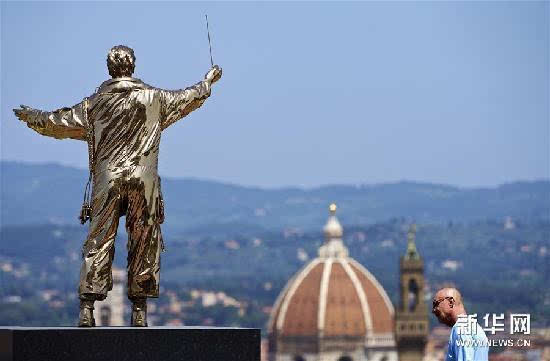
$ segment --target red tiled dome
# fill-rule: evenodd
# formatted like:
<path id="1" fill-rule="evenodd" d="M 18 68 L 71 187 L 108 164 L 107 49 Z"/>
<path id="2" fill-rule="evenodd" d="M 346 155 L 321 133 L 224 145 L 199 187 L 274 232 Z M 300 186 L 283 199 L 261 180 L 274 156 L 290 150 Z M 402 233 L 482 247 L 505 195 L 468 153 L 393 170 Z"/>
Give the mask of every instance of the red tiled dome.
<path id="1" fill-rule="evenodd" d="M 341 336 L 364 337 L 392 333 L 394 309 L 385 291 L 371 273 L 353 259 L 349 257 L 320 257 L 311 261 L 289 281 L 279 296 L 272 313 L 269 328 L 270 333 L 275 333 L 279 336 Z"/>
<path id="2" fill-rule="evenodd" d="M 317 336 L 326 337 L 365 337 L 375 343 L 393 341 L 393 322 L 394 308 L 385 291 L 375 278 L 369 271 L 348 255 L 349 253 L 342 240 L 343 229 L 335 215 L 337 205 L 331 204 L 330 215 L 324 228 L 325 242 L 319 249 L 319 256 L 310 262 L 289 281 L 279 296 L 275 304 L 268 327 L 270 334 L 282 337 L 294 337 Z"/>

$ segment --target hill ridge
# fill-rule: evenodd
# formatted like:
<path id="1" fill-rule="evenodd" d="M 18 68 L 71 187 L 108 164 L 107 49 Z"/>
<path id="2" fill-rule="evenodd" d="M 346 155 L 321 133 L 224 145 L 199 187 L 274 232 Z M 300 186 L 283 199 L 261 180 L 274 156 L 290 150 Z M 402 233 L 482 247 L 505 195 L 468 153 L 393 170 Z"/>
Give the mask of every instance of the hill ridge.
<path id="1" fill-rule="evenodd" d="M 548 220 L 550 216 L 550 180 L 521 181 L 506 183 L 493 188 L 463 188 L 451 185 L 406 181 L 376 184 L 348 185 L 327 185 L 305 189 L 296 187 L 267 189 L 193 178 L 177 178 L 165 177 L 161 180 L 166 202 L 166 229 L 175 231 L 215 224 L 256 224 L 267 229 L 277 229 L 293 227 L 304 229 L 316 229 L 325 221 L 327 205 L 335 200 L 339 205 L 339 217 L 345 224 L 370 224 L 398 217 L 405 217 L 425 223 L 438 223 L 452 221 L 470 221 L 482 219 L 502 219 L 508 216 L 525 220 Z M 48 223 L 77 224 L 77 216 L 80 209 L 83 189 L 87 179 L 87 170 L 50 163 L 34 164 L 0 160 L 1 200 L 0 225 Z"/>

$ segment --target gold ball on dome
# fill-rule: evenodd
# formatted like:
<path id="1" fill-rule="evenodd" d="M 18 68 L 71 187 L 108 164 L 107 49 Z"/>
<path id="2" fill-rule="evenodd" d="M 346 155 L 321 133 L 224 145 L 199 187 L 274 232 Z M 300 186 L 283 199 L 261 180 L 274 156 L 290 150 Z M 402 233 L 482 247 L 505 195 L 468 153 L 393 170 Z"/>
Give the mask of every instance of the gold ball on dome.
<path id="1" fill-rule="evenodd" d="M 337 206 L 335 203 L 331 203 L 329 207 L 329 210 L 331 214 L 334 214 L 336 212 Z"/>

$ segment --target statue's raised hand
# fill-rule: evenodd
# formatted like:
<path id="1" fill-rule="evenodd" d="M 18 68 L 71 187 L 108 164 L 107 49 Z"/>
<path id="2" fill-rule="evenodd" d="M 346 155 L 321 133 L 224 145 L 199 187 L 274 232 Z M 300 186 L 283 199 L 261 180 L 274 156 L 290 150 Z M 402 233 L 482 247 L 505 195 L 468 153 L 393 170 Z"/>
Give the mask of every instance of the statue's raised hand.
<path id="1" fill-rule="evenodd" d="M 14 109 L 13 110 L 16 116 L 21 120 L 26 122 L 29 121 L 31 116 L 34 111 L 34 109 L 24 105 L 20 105 L 20 108 Z"/>
<path id="2" fill-rule="evenodd" d="M 205 79 L 213 83 L 217 82 L 221 77 L 222 75 L 222 70 L 218 65 L 214 65 L 208 72 L 205 76 Z"/>

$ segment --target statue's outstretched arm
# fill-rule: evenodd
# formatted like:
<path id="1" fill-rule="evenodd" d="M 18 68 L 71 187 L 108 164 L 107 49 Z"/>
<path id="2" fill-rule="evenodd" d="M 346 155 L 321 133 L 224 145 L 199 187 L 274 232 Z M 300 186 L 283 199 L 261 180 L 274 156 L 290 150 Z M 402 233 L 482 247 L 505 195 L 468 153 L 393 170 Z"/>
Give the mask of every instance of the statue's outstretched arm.
<path id="1" fill-rule="evenodd" d="M 86 134 L 87 122 L 83 113 L 83 102 L 69 108 L 63 108 L 50 112 L 43 111 L 23 105 L 17 109 L 13 109 L 16 116 L 22 121 L 26 122 L 27 126 L 33 129 L 43 135 L 50 136 L 59 139 L 70 138 L 80 140 L 86 140 Z"/>
<path id="2" fill-rule="evenodd" d="M 200 107 L 211 94 L 211 85 L 220 79 L 222 74 L 222 69 L 216 65 L 205 75 L 205 80 L 185 89 L 172 91 L 166 90 L 156 90 L 160 99 L 160 117 L 161 127 L 163 130 L 180 119 L 184 117 L 194 110 Z"/>

